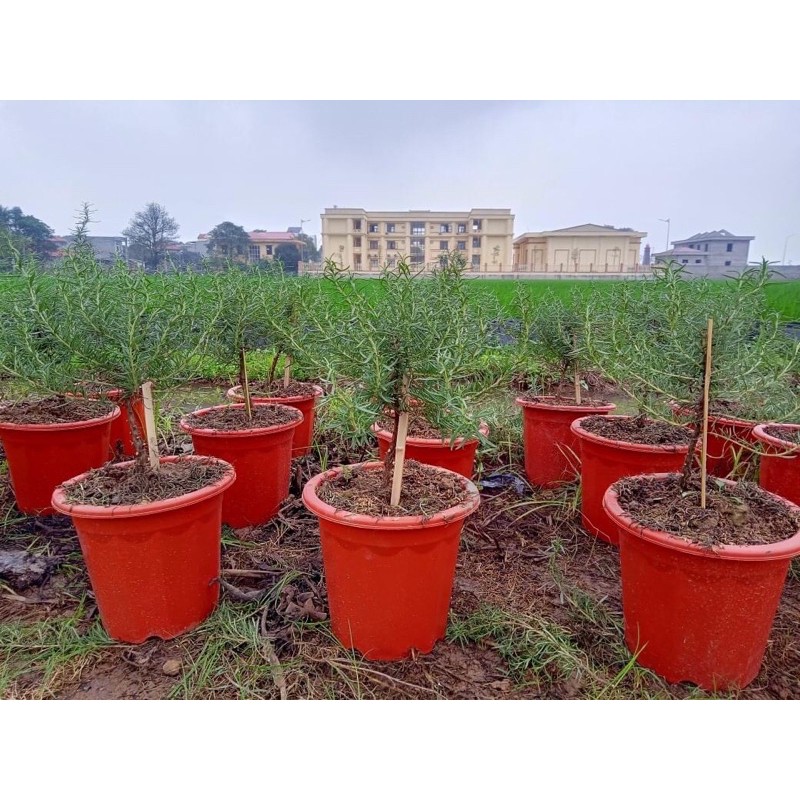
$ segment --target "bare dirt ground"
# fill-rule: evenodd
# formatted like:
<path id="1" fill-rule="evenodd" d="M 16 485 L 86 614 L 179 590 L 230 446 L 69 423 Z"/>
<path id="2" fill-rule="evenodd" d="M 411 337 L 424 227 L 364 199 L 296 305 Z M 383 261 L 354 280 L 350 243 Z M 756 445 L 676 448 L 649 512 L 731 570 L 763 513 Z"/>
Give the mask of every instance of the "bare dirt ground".
<path id="1" fill-rule="evenodd" d="M 495 439 L 505 440 L 483 457 L 482 477 L 503 475 L 501 487 L 482 490 L 482 505 L 465 526 L 458 561 L 447 637 L 431 653 L 392 663 L 370 662 L 341 647 L 330 634 L 325 584 L 316 521 L 298 500 L 302 484 L 320 469 L 318 453 L 294 462 L 291 494 L 274 520 L 260 528 L 223 533 L 223 595 L 217 611 L 197 630 L 166 643 L 153 639 L 137 647 L 110 641 L 100 623 L 74 531 L 66 518 L 28 518 L 16 512 L 3 461 L 0 482 L 0 550 L 26 550 L 52 559 L 52 572 L 42 585 L 17 590 L 0 581 L 0 697 L 87 699 L 383 698 L 388 699 L 684 698 L 713 696 L 688 685 L 672 686 L 634 663 L 623 642 L 617 549 L 589 537 L 580 526 L 578 486 L 571 485 L 558 492 L 533 492 L 525 481 L 516 435 L 495 425 Z M 761 672 L 752 685 L 730 697 L 800 699 L 800 570 L 795 569 L 788 578 Z M 166 407 L 166 415 L 218 400 L 218 388 L 206 385 Z M 187 440 L 168 425 L 164 443 L 172 452 L 184 452 Z M 346 453 L 326 453 L 330 463 L 346 459 Z M 509 420 L 514 416 L 513 395 L 506 398 Z"/>

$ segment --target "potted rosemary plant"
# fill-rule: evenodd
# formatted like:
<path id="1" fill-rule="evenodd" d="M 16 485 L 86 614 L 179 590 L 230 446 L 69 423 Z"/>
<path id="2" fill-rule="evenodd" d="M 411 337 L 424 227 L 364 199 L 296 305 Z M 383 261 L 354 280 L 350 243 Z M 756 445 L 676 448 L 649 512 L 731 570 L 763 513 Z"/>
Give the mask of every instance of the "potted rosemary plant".
<path id="1" fill-rule="evenodd" d="M 387 269 L 365 289 L 358 280 L 329 260 L 324 277 L 336 299 L 316 321 L 315 335 L 319 337 L 331 380 L 349 379 L 350 420 L 365 431 L 380 414 L 389 413 L 396 422 L 385 460 L 331 469 L 311 479 L 303 490 L 303 502 L 318 517 L 333 632 L 342 643 L 375 660 L 393 660 L 405 657 L 412 651 L 429 652 L 445 631 L 461 529 L 466 517 L 478 508 L 479 496 L 475 485 L 461 474 L 405 458 L 410 414 L 421 412 L 446 438 L 465 438 L 476 430 L 478 422 L 467 401 L 470 386 L 456 379 L 468 372 L 472 343 L 452 341 L 448 286 L 455 291 L 462 278 L 460 271 L 444 266 L 431 277 L 416 275 L 404 260 Z"/>
<path id="2" fill-rule="evenodd" d="M 235 481 L 234 468 L 220 460 L 203 456 L 159 457 L 152 393 L 153 381 L 164 391 L 184 381 L 206 348 L 206 331 L 192 319 L 203 278 L 192 273 L 147 275 L 120 262 L 110 267 L 99 264 L 88 250 L 52 273 L 59 299 L 53 325 L 71 345 L 78 376 L 87 381 L 99 379 L 122 390 L 130 410 L 139 391 L 143 398 L 146 438 L 140 436 L 137 425 L 131 425 L 137 456 L 131 461 L 107 465 L 70 478 L 53 492 L 52 506 L 73 518 L 104 627 L 114 639 L 136 643 L 155 635 L 166 640 L 195 627 L 214 610 L 219 594 L 222 493 Z"/>
<path id="3" fill-rule="evenodd" d="M 570 426 L 574 420 L 587 415 L 605 415 L 615 410 L 615 404 L 586 398 L 583 392 L 581 374 L 585 348 L 585 316 L 591 306 L 582 296 L 575 293 L 567 303 L 550 292 L 535 303 L 527 285 L 521 282 L 516 285 L 512 312 L 517 324 L 515 339 L 518 359 L 528 377 L 529 390 L 515 400 L 523 409 L 523 434 L 525 470 L 530 484 L 550 489 L 563 482 L 574 480 L 579 470 L 578 445 Z M 542 374 L 550 378 L 556 374 L 555 394 L 544 392 Z M 570 386 L 570 391 L 564 391 L 565 384 Z"/>
<path id="4" fill-rule="evenodd" d="M 697 279 L 688 287 L 670 285 L 681 276 L 668 267 L 659 280 L 642 285 L 640 320 L 647 319 L 647 330 L 609 330 L 604 346 L 613 353 L 618 377 L 646 408 L 655 394 L 665 400 L 678 396 L 696 411 L 691 421 L 691 438 L 682 470 L 626 477 L 607 488 L 603 506 L 618 530 L 626 643 L 641 663 L 671 681 L 689 681 L 707 689 L 722 690 L 746 686 L 758 673 L 791 558 L 800 553 L 800 508 L 748 482 L 725 480 L 708 475 L 709 410 L 715 399 L 728 399 L 771 416 L 788 400 L 791 392 L 782 367 L 773 356 L 775 330 L 754 315 L 753 295 L 762 290 L 766 277 L 762 270 L 723 284 Z M 615 307 L 615 313 L 626 314 L 624 307 Z"/>
<path id="5" fill-rule="evenodd" d="M 237 481 L 223 498 L 222 521 L 234 528 L 264 524 L 275 514 L 289 491 L 293 438 L 303 419 L 303 413 L 296 408 L 277 403 L 252 403 L 247 366 L 247 353 L 264 342 L 263 295 L 273 288 L 260 271 L 231 264 L 224 270 L 208 277 L 208 296 L 201 305 L 198 319 L 203 320 L 203 313 L 220 314 L 214 325 L 212 352 L 229 363 L 238 362 L 242 403 L 204 408 L 185 416 L 179 426 L 191 435 L 195 453 L 219 458 L 231 464 L 236 469 Z M 212 329 L 211 321 L 203 326 Z"/>
<path id="6" fill-rule="evenodd" d="M 307 455 L 312 445 L 316 405 L 324 390 L 312 381 L 295 379 L 292 374 L 297 364 L 308 367 L 310 360 L 309 350 L 314 344 L 309 336 L 308 318 L 316 304 L 315 282 L 311 279 L 287 276 L 279 264 L 267 270 L 258 270 L 258 292 L 253 298 L 259 325 L 258 348 L 272 352 L 272 357 L 266 375 L 249 383 L 250 396 L 256 404 L 275 403 L 294 408 L 302 413 L 301 423 L 294 429 L 292 452 L 293 459 Z M 245 401 L 240 373 L 240 383 L 228 390 L 227 396 L 237 402 Z M 231 309 L 227 314 L 237 315 L 236 309 Z M 282 363 L 281 375 L 277 372 Z"/>
<path id="7" fill-rule="evenodd" d="M 52 491 L 64 480 L 86 470 L 103 465 L 110 457 L 110 441 L 112 425 L 120 416 L 120 410 L 108 401 L 69 396 L 79 371 L 73 352 L 74 341 L 58 322 L 61 305 L 58 280 L 46 272 L 31 258 L 18 258 L 18 276 L 9 279 L 0 309 L 0 370 L 12 378 L 13 388 L 27 396 L 20 400 L 3 402 L 0 406 L 0 437 L 4 446 L 12 487 L 18 507 L 25 514 L 48 515 L 55 513 L 51 503 Z"/>

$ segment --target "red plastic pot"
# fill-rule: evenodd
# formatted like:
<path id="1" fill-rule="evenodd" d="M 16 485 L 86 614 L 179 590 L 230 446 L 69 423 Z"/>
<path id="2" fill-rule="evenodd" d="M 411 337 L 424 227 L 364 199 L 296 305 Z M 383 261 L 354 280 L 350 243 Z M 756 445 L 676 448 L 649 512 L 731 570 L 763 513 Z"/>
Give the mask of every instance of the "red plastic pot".
<path id="1" fill-rule="evenodd" d="M 370 517 L 337 509 L 322 501 L 317 494 L 317 488 L 340 473 L 343 468 L 338 467 L 314 477 L 305 486 L 302 498 L 307 508 L 319 518 L 321 542 L 333 633 L 345 647 L 355 649 L 371 660 L 399 660 L 409 655 L 412 648 L 422 653 L 430 652 L 445 633 L 460 536 L 465 518 L 476 510 L 480 502 L 478 490 L 470 480 L 463 478 L 470 495 L 466 502 L 430 516 Z M 369 462 L 364 468 L 381 469 L 381 462 Z"/>
<path id="2" fill-rule="evenodd" d="M 192 427 L 181 420 L 180 428 L 191 435 L 195 453 L 199 455 L 212 456 L 232 464 L 237 474 L 236 484 L 224 495 L 222 509 L 222 522 L 235 528 L 262 524 L 272 518 L 289 493 L 293 436 L 303 417 L 296 409 L 292 409 L 298 418 L 290 422 L 274 426 L 229 431 Z M 243 403 L 202 409 L 192 413 L 189 417 L 200 418 L 217 409 L 244 408 Z"/>
<path id="3" fill-rule="evenodd" d="M 419 437 L 406 437 L 406 458 L 425 464 L 450 470 L 470 479 L 474 475 L 475 458 L 480 439 L 474 438 L 467 439 L 459 438 L 452 441 Z M 376 422 L 371 427 L 378 440 L 379 455 L 382 460 L 390 449 L 393 433 L 383 428 Z M 486 423 L 481 422 L 479 428 L 481 435 L 487 437 L 490 431 Z"/>
<path id="4" fill-rule="evenodd" d="M 577 419 L 570 425 L 579 442 L 581 469 L 581 507 L 583 527 L 587 532 L 604 541 L 616 545 L 620 544 L 617 528 L 610 520 L 603 507 L 604 496 L 609 486 L 623 477 L 658 472 L 681 472 L 688 450 L 688 445 L 653 445 L 633 443 L 603 437 L 586 430 L 581 425 L 582 419 Z"/>
<path id="5" fill-rule="evenodd" d="M 71 505 L 66 500 L 64 488 L 86 476 L 78 476 L 55 490 L 51 503 L 57 510 L 73 518 L 102 622 L 110 637 L 123 642 L 140 643 L 153 636 L 168 640 L 194 628 L 212 613 L 219 599 L 222 496 L 236 478 L 233 467 L 213 484 L 175 498 L 136 505 L 114 506 Z M 199 458 L 195 456 L 163 457 L 161 463 Z M 135 462 L 125 462 L 117 468 L 130 468 Z"/>
<path id="6" fill-rule="evenodd" d="M 583 405 L 552 405 L 539 401 L 552 399 L 549 395 L 535 399 L 517 398 L 515 402 L 523 408 L 523 435 L 525 472 L 531 485 L 547 488 L 553 488 L 564 482 L 574 481 L 580 471 L 580 463 L 578 441 L 570 427 L 574 420 L 589 415 L 606 415 L 616 410 L 616 405 L 611 403 L 599 406 Z"/>
<path id="7" fill-rule="evenodd" d="M 127 407 L 124 397 L 124 390 L 116 388 L 98 393 L 92 393 L 87 396 L 91 399 L 107 399 L 115 404 L 120 408 L 121 414 L 112 421 L 110 437 L 110 447 L 111 459 L 117 455 L 117 449 L 120 445 L 122 455 L 134 457 L 136 453 L 135 443 L 133 439 Z M 145 436 L 144 411 L 143 400 L 139 394 L 132 401 L 133 410 L 140 436 L 144 442 Z"/>
<path id="8" fill-rule="evenodd" d="M 765 429 L 769 427 L 779 427 L 786 430 L 795 431 L 800 430 L 800 425 L 787 424 L 764 423 L 754 426 L 752 434 L 754 439 L 762 444 L 763 448 L 760 456 L 759 481 L 761 487 L 794 503 L 800 505 L 800 445 L 795 445 L 767 433 Z"/>
<path id="9" fill-rule="evenodd" d="M 757 443 L 752 433 L 757 422 L 734 418 L 709 415 L 709 427 L 707 453 L 707 466 L 708 474 L 722 478 L 728 478 L 738 466 L 745 464 L 751 460 L 754 454 L 753 450 L 748 449 L 737 442 L 753 447 Z M 679 417 L 691 416 L 692 412 L 676 403 L 671 403 L 672 411 Z M 699 446 L 696 454 L 699 461 Z"/>
<path id="10" fill-rule="evenodd" d="M 320 386 L 314 386 L 314 394 L 310 396 L 271 397 L 252 395 L 251 399 L 253 403 L 275 403 L 292 407 L 302 412 L 303 420 L 294 432 L 292 452 L 292 458 L 302 457 L 310 452 L 313 436 L 316 400 L 324 393 Z M 241 393 L 241 386 L 237 385 L 227 391 L 226 396 L 240 403 L 244 403 L 244 397 Z"/>
<path id="11" fill-rule="evenodd" d="M 25 514 L 47 516 L 55 513 L 51 501 L 54 489 L 64 481 L 78 474 L 103 465 L 109 460 L 109 443 L 112 422 L 120 416 L 119 408 L 115 408 L 110 412 L 95 419 L 65 423 L 27 424 L 0 423 L 0 436 L 5 450 L 11 483 L 18 508 Z"/>
<path id="12" fill-rule="evenodd" d="M 604 498 L 604 508 L 619 531 L 622 596 L 626 645 L 637 657 L 638 663 L 653 670 L 672 683 L 688 681 L 708 690 L 727 690 L 746 687 L 759 672 L 791 559 L 800 553 L 800 533 L 776 544 L 752 546 L 723 546 L 712 549 L 704 548 L 662 531 L 648 529 L 634 522 L 620 507 L 616 491 L 610 486 Z M 665 479 L 667 474 L 648 475 L 648 479 Z"/>

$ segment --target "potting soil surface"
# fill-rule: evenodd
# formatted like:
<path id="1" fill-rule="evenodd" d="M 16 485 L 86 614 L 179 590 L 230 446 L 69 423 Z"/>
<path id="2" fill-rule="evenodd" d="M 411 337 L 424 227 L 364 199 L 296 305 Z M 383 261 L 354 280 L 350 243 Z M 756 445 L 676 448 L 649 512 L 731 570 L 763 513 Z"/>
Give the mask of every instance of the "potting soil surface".
<path id="1" fill-rule="evenodd" d="M 583 420 L 580 424 L 583 429 L 602 437 L 631 443 L 654 445 L 688 445 L 692 438 L 692 431 L 684 427 L 657 420 L 651 420 L 641 417 L 626 417 L 611 415 L 592 415 Z"/>
<path id="2" fill-rule="evenodd" d="M 284 386 L 283 380 L 279 379 L 271 382 L 263 381 L 249 381 L 249 387 L 252 395 L 256 395 L 274 398 L 281 397 L 312 397 L 315 393 L 315 383 L 291 380 L 288 386 Z"/>
<path id="3" fill-rule="evenodd" d="M 444 472 L 428 467 L 413 460 L 405 460 L 402 489 L 398 506 L 391 506 L 390 501 L 391 484 L 383 468 L 369 469 L 346 466 L 336 478 L 322 483 L 317 492 L 320 499 L 336 508 L 372 517 L 387 516 L 429 516 L 465 502 L 470 496 L 464 485 L 464 479 L 452 472 Z"/>
<path id="4" fill-rule="evenodd" d="M 800 444 L 800 429 L 796 428 L 789 429 L 778 425 L 764 427 L 764 429 L 767 434 L 792 444 Z"/>
<path id="5" fill-rule="evenodd" d="M 638 523 L 650 529 L 670 533 L 705 547 L 711 548 L 722 545 L 756 545 L 776 543 L 790 538 L 800 530 L 800 516 L 755 484 L 740 480 L 731 486 L 710 476 L 707 480 L 707 508 L 700 508 L 700 476 L 694 476 L 684 488 L 681 476 L 675 474 L 661 480 L 647 480 L 639 478 L 625 478 L 616 484 L 620 506 Z"/>
<path id="6" fill-rule="evenodd" d="M 177 497 L 210 485 L 220 479 L 229 469 L 226 465 L 214 460 L 185 459 L 179 461 L 161 464 L 158 471 L 151 470 L 149 466 L 122 467 L 110 465 L 90 471 L 85 479 L 68 487 L 65 494 L 69 503 L 101 506 L 134 505 Z"/>
<path id="7" fill-rule="evenodd" d="M 444 440 L 442 432 L 431 423 L 420 413 L 409 412 L 408 436 L 417 438 L 434 439 L 440 441 Z M 395 421 L 393 416 L 384 416 L 379 419 L 378 423 L 385 431 L 394 432 Z"/>
<path id="8" fill-rule="evenodd" d="M 95 400 L 57 395 L 36 400 L 22 400 L 12 403 L 6 403 L 0 406 L 0 421 L 17 424 L 42 424 L 65 423 L 96 419 L 111 413 L 116 406 L 107 400 Z"/>
<path id="9" fill-rule="evenodd" d="M 203 428 L 221 431 L 232 431 L 261 428 L 286 424 L 300 419 L 300 412 L 295 409 L 277 404 L 251 404 L 252 415 L 248 417 L 245 407 L 236 407 L 216 408 L 200 416 L 189 415 L 183 418 L 183 422 L 192 428 L 203 429 Z"/>

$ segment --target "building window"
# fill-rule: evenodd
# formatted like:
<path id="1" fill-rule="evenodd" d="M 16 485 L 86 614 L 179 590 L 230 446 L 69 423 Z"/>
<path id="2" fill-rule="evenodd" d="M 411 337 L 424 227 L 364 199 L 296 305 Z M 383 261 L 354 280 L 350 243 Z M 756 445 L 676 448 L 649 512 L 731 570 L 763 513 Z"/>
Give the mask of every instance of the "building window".
<path id="1" fill-rule="evenodd" d="M 411 222 L 411 235 L 416 236 L 425 235 L 425 222 Z"/>
<path id="2" fill-rule="evenodd" d="M 452 224 L 450 223 L 441 223 L 440 225 L 439 232 L 442 233 L 446 233 L 448 234 L 452 232 Z"/>
<path id="3" fill-rule="evenodd" d="M 372 250 L 376 250 L 379 248 L 379 244 L 378 240 L 370 240 L 369 243 L 369 249 Z"/>
<path id="4" fill-rule="evenodd" d="M 248 249 L 248 253 L 250 262 L 256 262 L 260 260 L 260 249 L 259 245 L 255 245 L 251 244 Z"/>
<path id="5" fill-rule="evenodd" d="M 708 252 L 708 245 L 707 242 L 704 246 L 704 251 Z"/>
<path id="6" fill-rule="evenodd" d="M 733 244 L 732 243 L 728 243 L 726 247 L 726 251 L 728 252 L 732 252 L 733 248 Z"/>
<path id="7" fill-rule="evenodd" d="M 464 240 L 459 240 L 457 243 L 457 250 L 462 251 L 466 250 L 466 241 Z"/>
<path id="8" fill-rule="evenodd" d="M 377 269 L 379 266 L 379 261 L 378 257 L 370 257 L 369 261 L 369 265 L 370 269 Z"/>
<path id="9" fill-rule="evenodd" d="M 472 232 L 480 232 L 482 228 L 482 220 L 478 219 L 472 221 Z"/>
<path id="10" fill-rule="evenodd" d="M 481 238 L 479 237 L 473 237 L 472 242 L 472 247 L 478 250 L 481 246 Z"/>
<path id="11" fill-rule="evenodd" d="M 480 255 L 478 254 L 473 254 L 472 257 L 472 266 L 475 267 L 480 266 Z"/>
<path id="12" fill-rule="evenodd" d="M 448 241 L 446 240 L 440 240 L 439 247 L 440 250 L 448 250 Z"/>
<path id="13" fill-rule="evenodd" d="M 353 231 L 361 231 L 361 220 L 355 219 L 353 219 L 352 222 Z"/>
<path id="14" fill-rule="evenodd" d="M 396 244 L 397 244 L 395 240 L 389 240 L 387 243 L 387 249 L 392 250 L 396 250 L 397 248 Z"/>
<path id="15" fill-rule="evenodd" d="M 396 230 L 396 224 L 394 223 L 386 223 L 386 233 L 394 233 Z"/>
<path id="16" fill-rule="evenodd" d="M 688 264 L 688 260 L 687 259 L 683 259 L 682 262 L 682 264 Z"/>
<path id="17" fill-rule="evenodd" d="M 459 223 L 457 227 L 457 233 L 461 234 L 466 233 L 466 224 L 462 223 Z"/>
<path id="18" fill-rule="evenodd" d="M 272 256 L 273 254 L 273 245 L 266 245 L 265 247 L 265 251 L 267 256 Z"/>
<path id="19" fill-rule="evenodd" d="M 424 263 L 425 257 L 425 248 L 424 239 L 411 239 L 411 248 L 410 259 L 412 264 L 420 264 Z"/>
<path id="20" fill-rule="evenodd" d="M 361 236 L 354 236 L 353 239 L 353 247 L 356 248 L 361 248 L 362 244 L 361 240 Z"/>
<path id="21" fill-rule="evenodd" d="M 732 262 L 730 261 L 725 261 L 724 264 L 724 266 L 731 266 Z"/>
<path id="22" fill-rule="evenodd" d="M 378 233 L 379 231 L 379 227 L 378 223 L 370 223 L 368 226 L 368 232 L 371 233 Z"/>
<path id="23" fill-rule="evenodd" d="M 700 259 L 695 259 L 695 264 L 701 264 L 702 262 L 702 260 Z"/>
<path id="24" fill-rule="evenodd" d="M 354 254 L 353 259 L 354 268 L 358 270 L 360 270 L 362 265 L 361 254 Z"/>

